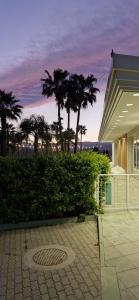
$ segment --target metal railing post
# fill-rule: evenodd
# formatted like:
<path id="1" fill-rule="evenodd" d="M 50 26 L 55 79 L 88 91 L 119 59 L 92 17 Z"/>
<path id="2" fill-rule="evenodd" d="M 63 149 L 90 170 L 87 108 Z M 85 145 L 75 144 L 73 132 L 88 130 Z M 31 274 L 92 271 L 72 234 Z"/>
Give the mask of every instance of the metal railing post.
<path id="1" fill-rule="evenodd" d="M 126 183 L 126 207 L 128 210 L 129 196 L 129 174 L 126 174 L 127 178 Z"/>

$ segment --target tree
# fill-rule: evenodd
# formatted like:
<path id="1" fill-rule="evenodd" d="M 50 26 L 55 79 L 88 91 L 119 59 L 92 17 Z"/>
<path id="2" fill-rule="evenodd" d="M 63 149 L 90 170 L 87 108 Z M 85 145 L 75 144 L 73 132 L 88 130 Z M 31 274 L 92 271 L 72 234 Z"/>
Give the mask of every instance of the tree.
<path id="1" fill-rule="evenodd" d="M 61 135 L 62 137 L 62 141 L 63 139 L 62 132 L 60 137 L 59 130 L 59 122 L 55 122 L 55 121 L 51 124 L 50 128 L 51 126 L 52 136 L 53 137 L 54 137 L 56 141 L 56 150 L 58 153 L 58 144 L 61 144 Z M 63 131 L 63 127 L 61 123 L 61 127 Z M 63 145 L 63 142 L 62 143 Z"/>
<path id="2" fill-rule="evenodd" d="M 58 115 L 59 131 L 61 142 L 61 150 L 63 151 L 62 133 L 62 129 L 61 120 L 62 120 L 61 115 L 61 107 L 63 110 L 64 104 L 64 98 L 66 97 L 67 83 L 68 72 L 65 70 L 59 69 L 57 69 L 53 71 L 53 75 L 50 75 L 50 74 L 46 69 L 45 72 L 47 76 L 47 77 L 40 80 L 43 82 L 42 89 L 42 94 L 48 97 L 48 98 L 54 96 L 57 104 L 58 110 Z"/>
<path id="3" fill-rule="evenodd" d="M 6 130 L 7 144 L 8 151 L 10 149 L 8 148 L 15 149 L 15 142 L 14 144 L 16 130 L 13 124 L 11 123 L 7 123 L 6 126 Z"/>
<path id="4" fill-rule="evenodd" d="M 21 131 L 16 131 L 14 137 L 14 143 L 15 147 L 19 152 L 19 148 L 22 144 L 22 142 L 25 138 L 25 136 L 23 132 Z"/>
<path id="5" fill-rule="evenodd" d="M 82 136 L 86 134 L 87 129 L 86 126 L 82 125 L 79 125 L 78 129 L 81 136 L 81 145 L 80 149 L 82 150 Z"/>
<path id="6" fill-rule="evenodd" d="M 21 122 L 19 127 L 21 130 L 23 135 L 26 142 L 26 146 L 28 143 L 29 135 L 31 134 L 32 130 L 32 123 L 30 118 L 24 118 Z"/>
<path id="7" fill-rule="evenodd" d="M 73 112 L 77 112 L 77 106 L 72 95 L 73 95 L 73 81 L 69 79 L 67 82 L 67 88 L 66 99 L 64 105 L 65 108 L 68 116 L 67 129 L 69 131 L 71 130 L 69 129 L 73 130 L 70 128 L 70 117 L 71 109 Z M 70 141 L 68 141 L 68 153 L 70 150 Z"/>
<path id="8" fill-rule="evenodd" d="M 42 139 L 43 137 L 44 132 L 46 124 L 44 118 L 44 116 L 39 115 L 37 116 L 33 114 L 30 116 L 31 128 L 31 133 L 33 134 L 34 138 L 34 152 L 38 152 L 38 145 L 39 139 Z"/>
<path id="9" fill-rule="evenodd" d="M 71 93 L 72 101 L 76 104 L 77 110 L 77 122 L 76 126 L 75 145 L 74 151 L 76 154 L 77 150 L 78 134 L 79 129 L 79 125 L 81 108 L 83 108 L 85 109 L 88 105 L 89 104 L 93 105 L 94 102 L 96 102 L 96 92 L 99 91 L 98 89 L 94 87 L 94 83 L 96 83 L 96 78 L 92 75 L 85 77 L 81 74 L 81 75 L 74 74 L 70 76 L 70 79 L 72 83 Z"/>
<path id="10" fill-rule="evenodd" d="M 39 139 L 43 139 L 44 137 L 45 132 L 47 123 L 45 122 L 44 117 L 39 115 L 37 116 L 33 114 L 30 117 L 25 119 L 21 122 L 20 127 L 21 128 L 23 133 L 26 140 L 26 142 L 28 142 L 28 138 L 29 134 L 32 134 L 34 138 L 34 152 L 38 152 Z"/>
<path id="11" fill-rule="evenodd" d="M 73 141 L 75 137 L 75 133 L 73 129 L 71 128 L 69 129 L 68 129 L 62 132 L 63 138 L 64 144 L 63 142 L 64 147 L 64 151 L 67 152 L 69 152 L 70 149 L 68 147 L 72 141 Z"/>
<path id="12" fill-rule="evenodd" d="M 7 119 L 10 120 L 16 120 L 21 117 L 22 109 L 23 107 L 17 103 L 19 103 L 19 100 L 17 100 L 16 101 L 15 96 L 12 95 L 12 92 L 7 93 L 3 90 L 0 90 L 0 110 L 1 128 L 1 150 L 0 152 L 2 156 L 5 156 L 7 153 L 7 140 L 6 129 Z"/>
<path id="13" fill-rule="evenodd" d="M 45 123 L 43 131 L 41 135 L 42 142 L 42 146 L 44 147 L 46 152 L 48 152 L 48 148 L 51 146 L 52 136 L 51 132 L 50 131 L 50 126 L 46 123 Z"/>

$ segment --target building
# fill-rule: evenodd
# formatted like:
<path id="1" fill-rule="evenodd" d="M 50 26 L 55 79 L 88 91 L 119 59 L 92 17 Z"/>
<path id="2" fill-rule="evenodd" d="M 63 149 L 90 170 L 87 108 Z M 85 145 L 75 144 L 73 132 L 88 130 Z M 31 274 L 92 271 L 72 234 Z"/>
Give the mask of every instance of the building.
<path id="1" fill-rule="evenodd" d="M 119 54 L 112 52 L 112 62 L 107 84 L 106 95 L 105 93 L 104 109 L 99 136 L 99 141 L 112 142 L 113 144 L 112 152 L 114 165 L 118 165 L 122 167 L 128 173 L 139 173 L 139 57 Z"/>

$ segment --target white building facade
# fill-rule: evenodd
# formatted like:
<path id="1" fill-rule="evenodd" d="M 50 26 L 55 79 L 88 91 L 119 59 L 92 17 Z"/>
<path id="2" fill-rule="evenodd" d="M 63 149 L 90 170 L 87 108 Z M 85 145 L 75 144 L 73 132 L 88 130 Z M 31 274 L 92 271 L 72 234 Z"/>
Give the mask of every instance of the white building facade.
<path id="1" fill-rule="evenodd" d="M 99 141 L 112 142 L 113 144 L 113 162 L 115 166 L 117 165 L 123 168 L 126 173 L 139 173 L 139 57 L 112 53 L 112 63 L 110 73 L 108 79 L 107 87 L 106 92 L 104 104 L 104 110 L 99 135 Z"/>

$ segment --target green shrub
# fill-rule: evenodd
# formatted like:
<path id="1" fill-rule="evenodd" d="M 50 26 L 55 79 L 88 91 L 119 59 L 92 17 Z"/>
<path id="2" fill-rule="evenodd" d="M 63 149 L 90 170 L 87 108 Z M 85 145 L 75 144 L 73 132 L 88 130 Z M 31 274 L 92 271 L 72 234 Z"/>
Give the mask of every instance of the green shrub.
<path id="1" fill-rule="evenodd" d="M 0 158 L 0 198 L 1 202 L 0 209 L 0 222 L 16 222 L 60 217 L 73 216 L 92 212 L 96 205 L 93 197 L 94 191 L 94 181 L 99 173 L 107 173 L 109 168 L 109 161 L 106 156 L 95 153 L 91 153 L 81 152 L 83 153 L 71 154 L 62 154 L 54 156 L 36 156 L 25 158 L 12 159 L 8 158 Z"/>

